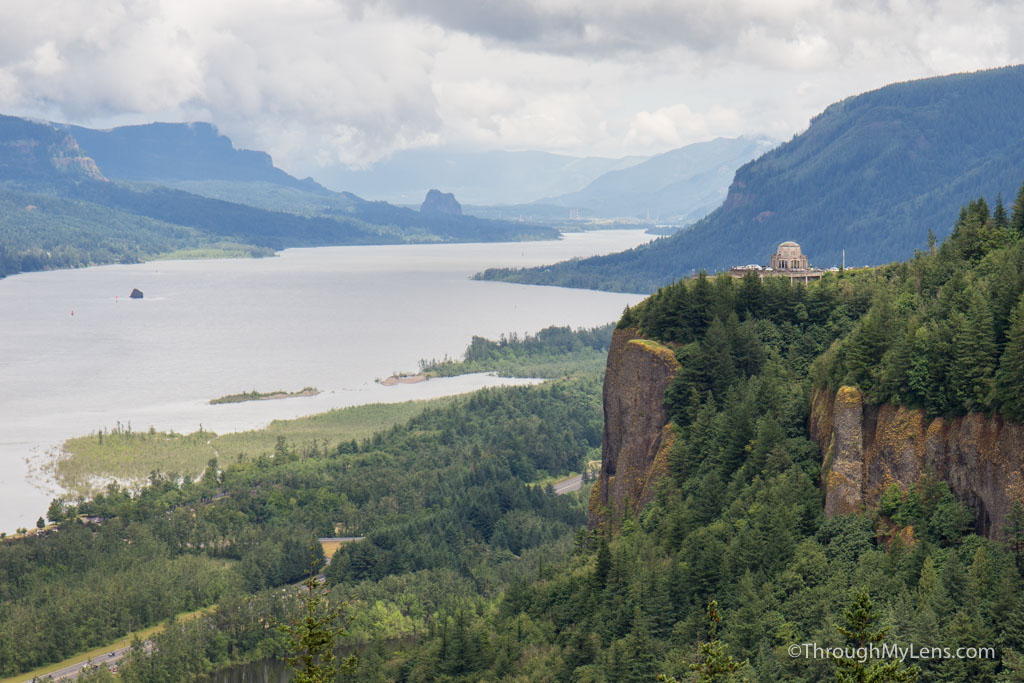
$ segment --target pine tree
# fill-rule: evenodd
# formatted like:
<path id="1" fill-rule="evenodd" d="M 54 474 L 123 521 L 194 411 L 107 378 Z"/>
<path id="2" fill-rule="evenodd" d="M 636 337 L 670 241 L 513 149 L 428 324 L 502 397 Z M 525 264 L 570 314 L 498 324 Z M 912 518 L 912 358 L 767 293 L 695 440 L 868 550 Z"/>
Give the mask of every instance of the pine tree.
<path id="1" fill-rule="evenodd" d="M 281 624 L 277 628 L 288 637 L 292 655 L 284 659 L 295 672 L 294 683 L 333 683 L 339 675 L 352 672 L 355 668 L 357 660 L 354 654 L 339 664 L 334 651 L 340 639 L 348 635 L 347 629 L 338 623 L 344 609 L 340 606 L 331 606 L 328 600 L 326 587 L 316 575 L 317 564 L 315 560 L 310 569 L 308 578 L 301 583 L 306 593 L 302 599 L 302 611 L 297 620 L 289 624 Z"/>
<path id="2" fill-rule="evenodd" d="M 1016 422 L 1024 421 L 1024 297 L 1022 297 L 1011 314 L 1006 344 L 995 377 L 994 402 L 1005 417 Z"/>
<path id="3" fill-rule="evenodd" d="M 1018 572 L 1024 574 L 1024 507 L 1018 502 L 1014 502 L 1013 506 L 1009 514 L 1005 528 L 1005 533 L 1006 541 L 1014 557 Z"/>
<path id="4" fill-rule="evenodd" d="M 836 683 L 911 683 L 917 680 L 921 670 L 916 666 L 904 667 L 899 660 L 863 662 L 858 659 L 842 659 L 836 662 Z M 837 627 L 846 638 L 849 646 L 856 648 L 866 648 L 883 640 L 887 632 L 886 628 L 879 628 L 877 624 L 879 617 L 866 591 L 859 591 L 852 605 L 844 612 L 844 624 Z"/>
<path id="5" fill-rule="evenodd" d="M 1007 215 L 1003 202 L 1001 194 L 998 194 L 996 207 L 993 212 L 992 218 L 994 226 L 998 229 L 1003 230 L 1007 229 L 1009 225 L 1009 221 Z"/>
<path id="6" fill-rule="evenodd" d="M 717 632 L 721 619 L 717 601 L 711 600 L 707 606 L 708 640 L 699 644 L 696 661 L 689 666 L 694 675 L 692 680 L 702 683 L 711 683 L 720 681 L 735 680 L 741 668 L 746 666 L 746 662 L 740 663 L 729 655 L 727 644 L 717 639 Z"/>
<path id="7" fill-rule="evenodd" d="M 1010 218 L 1009 227 L 1011 232 L 1018 237 L 1024 237 L 1024 183 L 1022 183 L 1013 205 L 1012 214 Z"/>
<path id="8" fill-rule="evenodd" d="M 603 591 L 607 582 L 609 572 L 612 566 L 612 558 L 608 542 L 606 536 L 602 534 L 599 541 L 596 562 L 595 571 L 593 577 L 592 587 L 595 592 Z"/>
<path id="9" fill-rule="evenodd" d="M 992 317 L 988 303 L 979 290 L 972 290 L 966 313 L 963 317 L 953 338 L 953 355 L 950 370 L 949 382 L 960 407 L 969 412 L 983 410 L 987 407 L 992 389 L 992 377 L 995 369 L 996 355 Z"/>
<path id="10" fill-rule="evenodd" d="M 728 332 L 720 318 L 715 317 L 710 324 L 701 345 L 702 357 L 702 365 L 709 378 L 712 392 L 720 404 L 724 398 L 727 389 L 736 376 L 736 367 Z"/>

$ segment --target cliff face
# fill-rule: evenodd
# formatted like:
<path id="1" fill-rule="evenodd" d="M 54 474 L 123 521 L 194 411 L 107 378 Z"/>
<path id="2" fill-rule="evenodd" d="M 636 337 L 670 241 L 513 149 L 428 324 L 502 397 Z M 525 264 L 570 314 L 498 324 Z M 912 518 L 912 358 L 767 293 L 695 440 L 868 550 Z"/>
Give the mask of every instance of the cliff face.
<path id="1" fill-rule="evenodd" d="M 1000 417 L 972 414 L 952 420 L 940 418 L 928 420 L 923 411 L 888 405 L 877 406 L 865 405 L 859 389 L 843 386 L 836 394 L 817 388 L 812 396 L 810 434 L 823 453 L 822 481 L 826 493 L 825 512 L 828 516 L 848 514 L 878 503 L 883 492 L 894 482 L 905 490 L 928 471 L 948 483 L 955 496 L 975 510 L 978 532 L 998 538 L 1015 501 L 1024 504 L 1024 426 L 1004 422 Z"/>
<path id="2" fill-rule="evenodd" d="M 83 177 L 99 180 L 105 180 L 94 160 L 83 153 L 74 137 L 50 124 L 36 122 L 25 119 L 0 115 L 0 178 L 21 181 L 51 181 L 69 177 Z"/>
<path id="3" fill-rule="evenodd" d="M 604 421 L 601 474 L 591 492 L 589 526 L 595 528 L 605 521 L 613 520 L 627 510 L 637 511 L 653 498 L 655 481 L 668 472 L 668 454 L 674 435 L 668 424 L 664 403 L 665 390 L 674 377 L 679 367 L 673 351 L 662 344 L 639 338 L 635 330 L 615 330 L 609 352 L 603 390 Z"/>

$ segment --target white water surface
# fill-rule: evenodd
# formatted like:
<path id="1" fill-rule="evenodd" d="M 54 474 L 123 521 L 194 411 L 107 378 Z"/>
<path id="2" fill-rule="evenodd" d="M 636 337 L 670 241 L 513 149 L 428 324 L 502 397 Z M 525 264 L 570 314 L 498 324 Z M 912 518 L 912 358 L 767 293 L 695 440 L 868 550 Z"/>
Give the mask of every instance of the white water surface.
<path id="1" fill-rule="evenodd" d="M 471 275 L 488 267 L 531 266 L 623 250 L 652 239 L 640 231 L 602 231 L 566 235 L 559 241 L 511 243 L 337 247 L 286 250 L 276 258 L 153 262 L 23 274 L 0 281 L 0 531 L 33 525 L 59 490 L 37 472 L 64 439 L 130 423 L 134 430 L 157 429 L 190 432 L 199 427 L 219 433 L 261 427 L 273 419 L 296 417 L 352 405 L 422 399 L 468 391 L 510 381 L 476 375 L 385 387 L 375 382 L 397 371 L 415 371 L 420 358 L 460 357 L 473 335 L 495 338 L 502 333 L 533 333 L 549 325 L 594 326 L 617 319 L 624 308 L 644 298 L 639 295 L 473 281 Z M 244 391 L 297 390 L 308 385 L 321 389 L 319 396 L 210 406 L 210 399 Z M 145 292 L 144 300 L 127 298 L 133 287 Z"/>

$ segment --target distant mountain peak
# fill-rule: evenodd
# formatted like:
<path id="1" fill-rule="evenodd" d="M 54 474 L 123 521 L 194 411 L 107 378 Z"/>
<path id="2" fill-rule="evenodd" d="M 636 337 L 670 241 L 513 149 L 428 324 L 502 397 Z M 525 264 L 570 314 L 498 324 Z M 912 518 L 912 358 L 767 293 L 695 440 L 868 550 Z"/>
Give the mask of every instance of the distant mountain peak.
<path id="1" fill-rule="evenodd" d="M 430 189 L 419 209 L 421 213 L 445 214 L 452 215 L 462 215 L 462 206 L 456 199 L 454 193 L 443 193 L 436 189 Z"/>

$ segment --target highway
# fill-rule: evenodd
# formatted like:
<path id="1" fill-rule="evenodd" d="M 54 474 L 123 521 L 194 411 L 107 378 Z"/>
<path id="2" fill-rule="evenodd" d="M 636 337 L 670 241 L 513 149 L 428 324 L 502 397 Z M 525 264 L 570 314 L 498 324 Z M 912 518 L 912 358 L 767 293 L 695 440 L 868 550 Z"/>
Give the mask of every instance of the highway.
<path id="1" fill-rule="evenodd" d="M 558 481 L 553 484 L 553 487 L 556 494 L 563 494 L 580 490 L 582 486 L 582 474 L 578 474 Z"/>
<path id="2" fill-rule="evenodd" d="M 121 660 L 131 650 L 129 645 L 99 656 L 93 659 L 76 663 L 46 675 L 41 678 L 25 678 L 25 683 L 41 680 L 46 681 L 50 680 L 57 681 L 77 679 L 85 667 L 104 665 L 111 667 Z M 145 641 L 145 647 L 148 652 L 152 646 L 151 641 Z"/>

